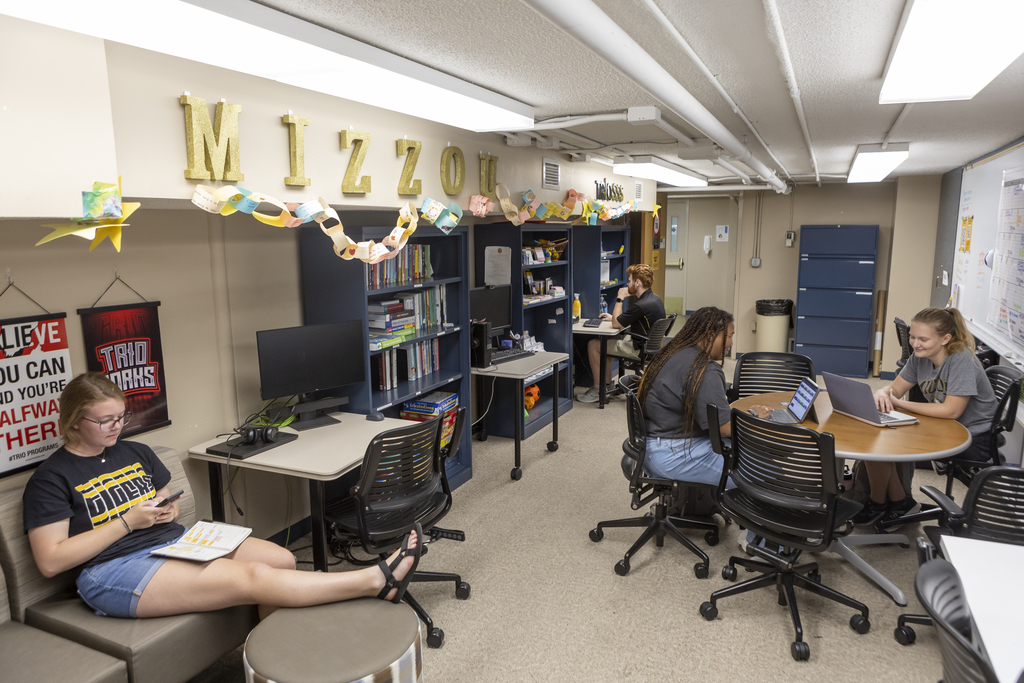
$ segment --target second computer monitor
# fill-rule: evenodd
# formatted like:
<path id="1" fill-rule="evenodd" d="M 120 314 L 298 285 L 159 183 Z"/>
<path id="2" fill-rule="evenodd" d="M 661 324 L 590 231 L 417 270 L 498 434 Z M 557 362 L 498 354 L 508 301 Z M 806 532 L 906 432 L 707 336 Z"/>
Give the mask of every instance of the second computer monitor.
<path id="1" fill-rule="evenodd" d="M 490 323 L 492 336 L 503 332 L 511 328 L 511 302 L 512 290 L 511 285 L 474 288 L 470 290 L 470 318 L 475 321 L 485 321 Z"/>

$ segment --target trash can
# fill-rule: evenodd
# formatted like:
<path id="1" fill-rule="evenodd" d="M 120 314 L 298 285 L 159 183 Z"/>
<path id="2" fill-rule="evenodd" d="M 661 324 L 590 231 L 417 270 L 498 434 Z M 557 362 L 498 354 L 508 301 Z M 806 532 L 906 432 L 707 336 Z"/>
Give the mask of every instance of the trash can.
<path id="1" fill-rule="evenodd" d="M 763 299 L 756 301 L 756 341 L 755 350 L 759 352 L 788 352 L 790 317 L 793 301 L 786 299 Z"/>

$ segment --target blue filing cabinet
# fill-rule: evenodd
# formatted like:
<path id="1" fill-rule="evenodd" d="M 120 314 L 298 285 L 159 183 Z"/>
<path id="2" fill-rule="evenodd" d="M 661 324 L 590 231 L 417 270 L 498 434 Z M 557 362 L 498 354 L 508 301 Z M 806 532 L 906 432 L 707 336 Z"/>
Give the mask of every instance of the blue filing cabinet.
<path id="1" fill-rule="evenodd" d="M 878 225 L 803 225 L 801 229 L 794 351 L 812 358 L 817 372 L 826 371 L 845 376 L 868 377 L 871 351 Z"/>

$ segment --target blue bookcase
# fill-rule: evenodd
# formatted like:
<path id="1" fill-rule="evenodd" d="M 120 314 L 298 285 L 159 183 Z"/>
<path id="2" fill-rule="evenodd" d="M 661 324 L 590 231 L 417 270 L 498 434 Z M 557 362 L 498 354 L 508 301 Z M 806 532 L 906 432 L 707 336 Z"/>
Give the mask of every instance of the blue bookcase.
<path id="1" fill-rule="evenodd" d="M 368 283 L 368 266 L 357 260 L 344 261 L 334 254 L 331 240 L 316 226 L 300 228 L 300 261 L 304 319 L 305 324 L 319 324 L 345 320 L 362 320 L 364 341 L 368 335 L 367 306 L 379 301 L 394 299 L 403 294 L 420 292 L 432 287 L 445 288 L 448 321 L 454 324 L 446 328 L 427 328 L 399 346 L 409 346 L 416 342 L 437 339 L 441 369 L 418 379 L 399 381 L 396 388 L 386 391 L 379 390 L 372 381 L 374 363 L 383 351 L 370 351 L 364 342 L 365 382 L 340 389 L 335 393 L 349 397 L 348 410 L 359 414 L 378 413 L 397 418 L 404 402 L 436 390 L 457 392 L 461 406 L 470 406 L 470 375 L 469 360 L 470 338 L 468 288 L 468 228 L 459 226 L 446 236 L 433 226 L 423 225 L 410 237 L 409 244 L 429 245 L 433 277 L 401 281 L 385 286 L 375 286 Z M 454 488 L 472 477 L 471 430 L 465 429 L 458 456 L 448 460 L 448 477 Z M 357 241 L 372 239 L 380 243 L 394 227 L 352 227 L 346 224 L 346 235 Z"/>
<path id="2" fill-rule="evenodd" d="M 621 225 L 611 226 L 607 225 L 599 226 L 577 225 L 572 227 L 572 262 L 574 294 L 580 294 L 582 318 L 597 318 L 601 298 L 605 300 L 609 312 L 613 310 L 617 291 L 627 283 L 626 270 L 630 264 L 630 227 Z M 611 284 L 601 284 L 602 263 L 607 260 Z"/>
<path id="3" fill-rule="evenodd" d="M 878 235 L 878 225 L 805 225 L 801 227 L 794 351 L 812 358 L 817 372 L 826 371 L 852 377 L 867 377 L 869 373 L 874 309 L 874 292 Z"/>

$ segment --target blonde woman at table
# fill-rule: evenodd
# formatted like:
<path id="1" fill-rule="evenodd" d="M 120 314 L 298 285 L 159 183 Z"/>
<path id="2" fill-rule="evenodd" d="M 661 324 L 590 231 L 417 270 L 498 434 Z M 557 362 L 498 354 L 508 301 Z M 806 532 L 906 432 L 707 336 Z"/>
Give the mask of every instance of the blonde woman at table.
<path id="1" fill-rule="evenodd" d="M 47 578 L 68 570 L 76 572 L 78 593 L 97 614 L 121 618 L 152 617 L 214 610 L 236 605 L 258 604 L 261 618 L 279 607 L 298 607 L 370 596 L 400 601 L 420 556 L 419 534 L 413 530 L 403 541 L 402 548 L 377 566 L 349 572 L 317 573 L 296 570 L 292 552 L 271 542 L 249 537 L 228 556 L 204 563 L 151 556 L 150 550 L 174 543 L 186 530 L 176 522 L 180 512 L 177 502 L 158 506 L 169 494 L 170 473 L 149 446 L 117 439 L 130 418 L 122 391 L 102 373 L 92 372 L 75 377 L 60 395 L 59 428 L 66 443 L 39 466 L 27 483 L 23 499 L 24 521 L 36 566 Z"/>
<path id="2" fill-rule="evenodd" d="M 958 309 L 925 308 L 913 317 L 910 327 L 910 343 L 914 352 L 893 382 L 874 393 L 878 410 L 886 412 L 893 410 L 960 422 L 972 435 L 972 444 L 960 457 L 977 460 L 987 459 L 990 447 L 989 428 L 997 408 L 996 397 L 982 365 L 974 353 L 974 339 Z M 865 465 L 870 483 L 870 501 L 854 519 L 857 524 L 872 524 L 879 520 L 890 521 L 919 510 L 921 506 L 905 490 L 898 478 L 894 463 L 867 461 Z M 912 402 L 904 398 L 909 390 L 916 384 L 927 402 Z"/>

